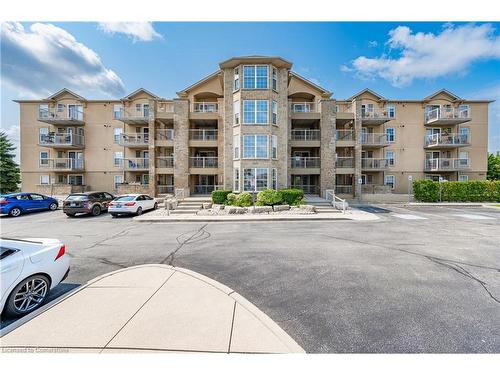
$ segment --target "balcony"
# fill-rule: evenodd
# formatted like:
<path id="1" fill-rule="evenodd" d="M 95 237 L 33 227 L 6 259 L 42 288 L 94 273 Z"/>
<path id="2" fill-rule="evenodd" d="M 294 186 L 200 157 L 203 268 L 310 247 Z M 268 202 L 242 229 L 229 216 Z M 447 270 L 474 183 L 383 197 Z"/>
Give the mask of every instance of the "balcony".
<path id="1" fill-rule="evenodd" d="M 321 133 L 319 129 L 291 129 L 291 147 L 320 147 Z"/>
<path id="2" fill-rule="evenodd" d="M 424 165 L 424 170 L 427 171 L 442 172 L 451 171 L 449 172 L 456 171 L 466 170 L 470 169 L 471 165 L 470 159 L 466 158 L 434 158 L 425 160 Z"/>
<path id="3" fill-rule="evenodd" d="M 39 160 L 39 168 L 44 169 L 56 171 L 80 171 L 84 170 L 84 159 L 66 158 L 44 158 Z"/>
<path id="4" fill-rule="evenodd" d="M 149 170 L 149 159 L 147 158 L 127 158 L 125 159 L 117 159 L 115 165 L 120 167 L 128 171 L 145 171 Z"/>
<path id="5" fill-rule="evenodd" d="M 202 169 L 211 168 L 217 168 L 218 166 L 218 157 L 190 157 L 189 160 L 189 167 L 192 168 L 204 168 Z"/>
<path id="6" fill-rule="evenodd" d="M 156 159 L 156 167 L 159 168 L 173 168 L 174 166 L 174 157 L 172 156 L 158 156 Z"/>
<path id="7" fill-rule="evenodd" d="M 313 120 L 315 121 L 320 119 L 321 117 L 318 103 L 312 102 L 290 102 L 291 118 L 298 124 L 307 124 Z"/>
<path id="8" fill-rule="evenodd" d="M 294 169 L 293 174 L 320 174 L 320 157 L 291 157 L 291 168 Z"/>
<path id="9" fill-rule="evenodd" d="M 157 185 L 157 194 L 174 194 L 174 185 Z"/>
<path id="10" fill-rule="evenodd" d="M 217 113 L 218 111 L 218 103 L 216 102 L 194 102 L 193 105 L 193 112 L 198 113 Z"/>
<path id="11" fill-rule="evenodd" d="M 435 126 L 442 125 L 446 126 L 459 124 L 471 121 L 470 110 L 468 109 L 461 109 L 442 107 L 440 108 L 436 108 L 431 110 L 426 113 L 424 121 L 425 125 L 430 125 Z"/>
<path id="12" fill-rule="evenodd" d="M 174 129 L 156 129 L 156 140 L 159 141 L 172 141 L 174 138 Z"/>
<path id="13" fill-rule="evenodd" d="M 83 148 L 85 144 L 83 135 L 81 135 L 70 133 L 50 133 L 48 134 L 41 134 L 39 140 L 39 145 L 45 147 L 50 147 L 64 149 L 79 149 Z"/>
<path id="14" fill-rule="evenodd" d="M 217 139 L 218 139 L 218 129 L 189 129 L 189 146 L 194 147 L 217 147 L 218 145 Z"/>
<path id="15" fill-rule="evenodd" d="M 434 134 L 430 135 L 427 135 L 424 140 L 424 144 L 426 148 L 455 148 L 459 147 L 470 146 L 471 142 L 470 141 L 470 136 L 467 134 Z"/>
<path id="16" fill-rule="evenodd" d="M 118 139 L 118 144 L 126 147 L 135 148 L 145 148 L 148 146 L 149 142 L 149 134 L 147 133 L 123 133 Z"/>
<path id="17" fill-rule="evenodd" d="M 194 120 L 195 123 L 199 125 L 211 125 L 216 124 L 216 119 L 217 121 L 219 115 L 218 112 L 218 102 L 193 102 L 191 108 L 191 110 L 189 115 L 190 119 Z"/>
<path id="18" fill-rule="evenodd" d="M 115 119 L 131 125 L 147 125 L 149 122 L 149 109 L 146 108 L 140 111 L 120 111 L 115 114 Z"/>
<path id="19" fill-rule="evenodd" d="M 171 123 L 173 120 L 174 108 L 174 104 L 172 101 L 162 102 L 164 101 L 159 101 L 157 105 L 156 115 L 156 119 L 163 123 Z"/>
<path id="20" fill-rule="evenodd" d="M 208 195 L 212 193 L 213 191 L 221 189 L 222 187 L 218 185 L 196 185 L 195 184 L 193 193 L 195 194 L 202 195 Z"/>
<path id="21" fill-rule="evenodd" d="M 387 159 L 386 159 L 364 158 L 362 159 L 361 160 L 361 168 L 362 170 L 373 171 L 384 171 L 384 170 L 388 169 L 389 164 Z"/>
<path id="22" fill-rule="evenodd" d="M 60 126 L 64 125 L 81 126 L 85 124 L 84 117 L 84 113 L 82 110 L 74 109 L 76 110 L 70 109 L 71 110 L 58 112 L 57 110 L 39 110 L 37 119 L 41 122 Z"/>
<path id="23" fill-rule="evenodd" d="M 336 130 L 336 147 L 351 147 L 355 146 L 355 134 L 354 130 Z"/>
<path id="24" fill-rule="evenodd" d="M 362 109 L 361 113 L 362 123 L 365 125 L 380 125 L 393 119 L 394 118 L 390 117 L 388 112 L 386 109 L 382 109 L 376 108 L 378 109 Z"/>
<path id="25" fill-rule="evenodd" d="M 388 145 L 387 136 L 386 134 L 382 133 L 362 133 L 361 136 L 361 142 L 362 146 L 371 148 L 375 148 L 384 147 Z"/>
<path id="26" fill-rule="evenodd" d="M 319 186 L 315 185 L 291 185 L 291 188 L 300 189 L 304 191 L 304 194 L 310 194 L 315 195 L 319 194 L 320 190 Z"/>
<path id="27" fill-rule="evenodd" d="M 336 158 L 335 167 L 336 165 L 336 173 L 339 174 L 350 174 L 354 173 L 354 163 L 355 165 L 354 157 L 342 157 L 342 156 Z"/>

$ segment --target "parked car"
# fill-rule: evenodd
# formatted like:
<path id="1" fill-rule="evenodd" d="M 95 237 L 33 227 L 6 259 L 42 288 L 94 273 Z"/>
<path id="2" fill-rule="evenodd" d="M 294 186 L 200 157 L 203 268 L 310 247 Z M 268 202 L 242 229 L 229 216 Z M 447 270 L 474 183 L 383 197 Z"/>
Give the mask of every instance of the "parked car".
<path id="1" fill-rule="evenodd" d="M 69 257 L 65 254 L 65 245 L 56 239 L 44 238 L 8 239 L 0 239 L 0 270 L 1 274 L 0 293 L 0 312 L 6 316 L 17 317 L 29 313 L 44 303 L 50 291 L 67 277 L 70 267 Z"/>
<path id="2" fill-rule="evenodd" d="M 13 193 L 13 194 L 0 195 L 0 214 L 7 214 L 14 217 L 20 216 L 21 214 L 35 211 L 48 210 L 55 211 L 58 207 L 58 203 L 57 199 L 40 194 L 34 193 Z"/>
<path id="3" fill-rule="evenodd" d="M 158 208 L 158 204 L 156 199 L 144 194 L 126 194 L 128 195 L 123 195 L 116 198 L 109 204 L 109 212 L 114 218 L 121 214 L 129 214 L 141 215 L 144 211 L 149 210 L 154 210 Z"/>
<path id="4" fill-rule="evenodd" d="M 90 214 L 94 216 L 99 216 L 104 211 L 108 211 L 108 204 L 115 198 L 112 194 L 105 192 L 87 192 L 83 193 L 71 194 L 63 201 L 63 211 L 67 216 L 72 217 L 79 213 Z"/>

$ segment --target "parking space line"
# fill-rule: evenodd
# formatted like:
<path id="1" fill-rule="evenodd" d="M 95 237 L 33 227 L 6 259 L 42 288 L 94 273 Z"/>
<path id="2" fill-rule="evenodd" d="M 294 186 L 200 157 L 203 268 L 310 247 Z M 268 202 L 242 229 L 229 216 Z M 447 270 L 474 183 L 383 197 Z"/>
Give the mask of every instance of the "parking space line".
<path id="1" fill-rule="evenodd" d="M 421 216 L 410 214 L 392 214 L 392 216 L 403 219 L 408 220 L 427 220 L 427 218 Z"/>
<path id="2" fill-rule="evenodd" d="M 494 217 L 482 215 L 474 214 L 454 214 L 453 216 L 461 217 L 463 218 L 475 220 L 495 220 L 496 218 Z"/>

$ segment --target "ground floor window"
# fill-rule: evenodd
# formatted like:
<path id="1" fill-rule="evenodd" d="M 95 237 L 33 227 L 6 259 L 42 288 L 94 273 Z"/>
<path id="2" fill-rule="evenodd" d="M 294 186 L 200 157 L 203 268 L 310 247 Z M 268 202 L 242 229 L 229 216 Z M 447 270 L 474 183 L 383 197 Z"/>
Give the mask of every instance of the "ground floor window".
<path id="1" fill-rule="evenodd" d="M 114 181 L 115 189 L 117 189 L 118 185 L 123 183 L 123 175 L 115 175 L 114 177 Z"/>
<path id="2" fill-rule="evenodd" d="M 390 186 L 392 190 L 393 189 L 395 188 L 395 176 L 391 175 L 386 175 L 384 179 L 384 183 L 386 186 Z"/>
<path id="3" fill-rule="evenodd" d="M 240 172 L 239 168 L 235 168 L 234 171 L 234 183 L 233 190 L 239 192 L 240 190 Z"/>
<path id="4" fill-rule="evenodd" d="M 469 176 L 467 175 L 459 175 L 458 177 L 458 181 L 462 181 L 464 182 L 469 180 Z"/>
<path id="5" fill-rule="evenodd" d="M 49 184 L 50 183 L 50 179 L 49 175 L 41 175 L 40 178 L 40 184 L 45 185 Z"/>
<path id="6" fill-rule="evenodd" d="M 278 169 L 274 168 L 272 170 L 272 184 L 271 188 L 275 190 L 277 190 L 277 170 Z"/>
<path id="7" fill-rule="evenodd" d="M 84 183 L 83 175 L 68 175 L 68 183 L 71 185 L 83 185 Z"/>
<path id="8" fill-rule="evenodd" d="M 261 191 L 267 189 L 268 185 L 268 168 L 248 168 L 244 170 L 244 191 Z"/>

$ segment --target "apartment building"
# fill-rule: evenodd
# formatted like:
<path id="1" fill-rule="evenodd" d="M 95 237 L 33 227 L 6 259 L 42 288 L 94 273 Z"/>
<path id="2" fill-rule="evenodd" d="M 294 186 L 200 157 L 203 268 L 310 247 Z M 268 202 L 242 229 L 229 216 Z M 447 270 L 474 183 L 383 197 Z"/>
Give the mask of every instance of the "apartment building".
<path id="1" fill-rule="evenodd" d="M 267 188 L 299 187 L 309 194 L 325 196 L 328 190 L 340 196 L 355 197 L 369 193 L 407 193 L 411 179 L 473 180 L 486 178 L 487 152 L 488 100 L 465 100 L 443 89 L 420 100 L 387 99 L 368 89 L 342 100 L 333 99 L 333 93 L 291 71 L 292 63 L 280 57 L 244 56 L 223 61 L 216 72 L 178 92 L 176 98 L 166 99 L 144 89 L 138 89 L 126 97 L 114 100 L 95 100 L 84 98 L 66 88 L 43 100 L 18 100 L 20 108 L 22 190 L 51 194 L 64 194 L 85 190 L 105 190 L 118 193 L 142 192 L 157 196 L 165 194 L 204 195 L 221 188 L 237 191 L 257 191 Z"/>

